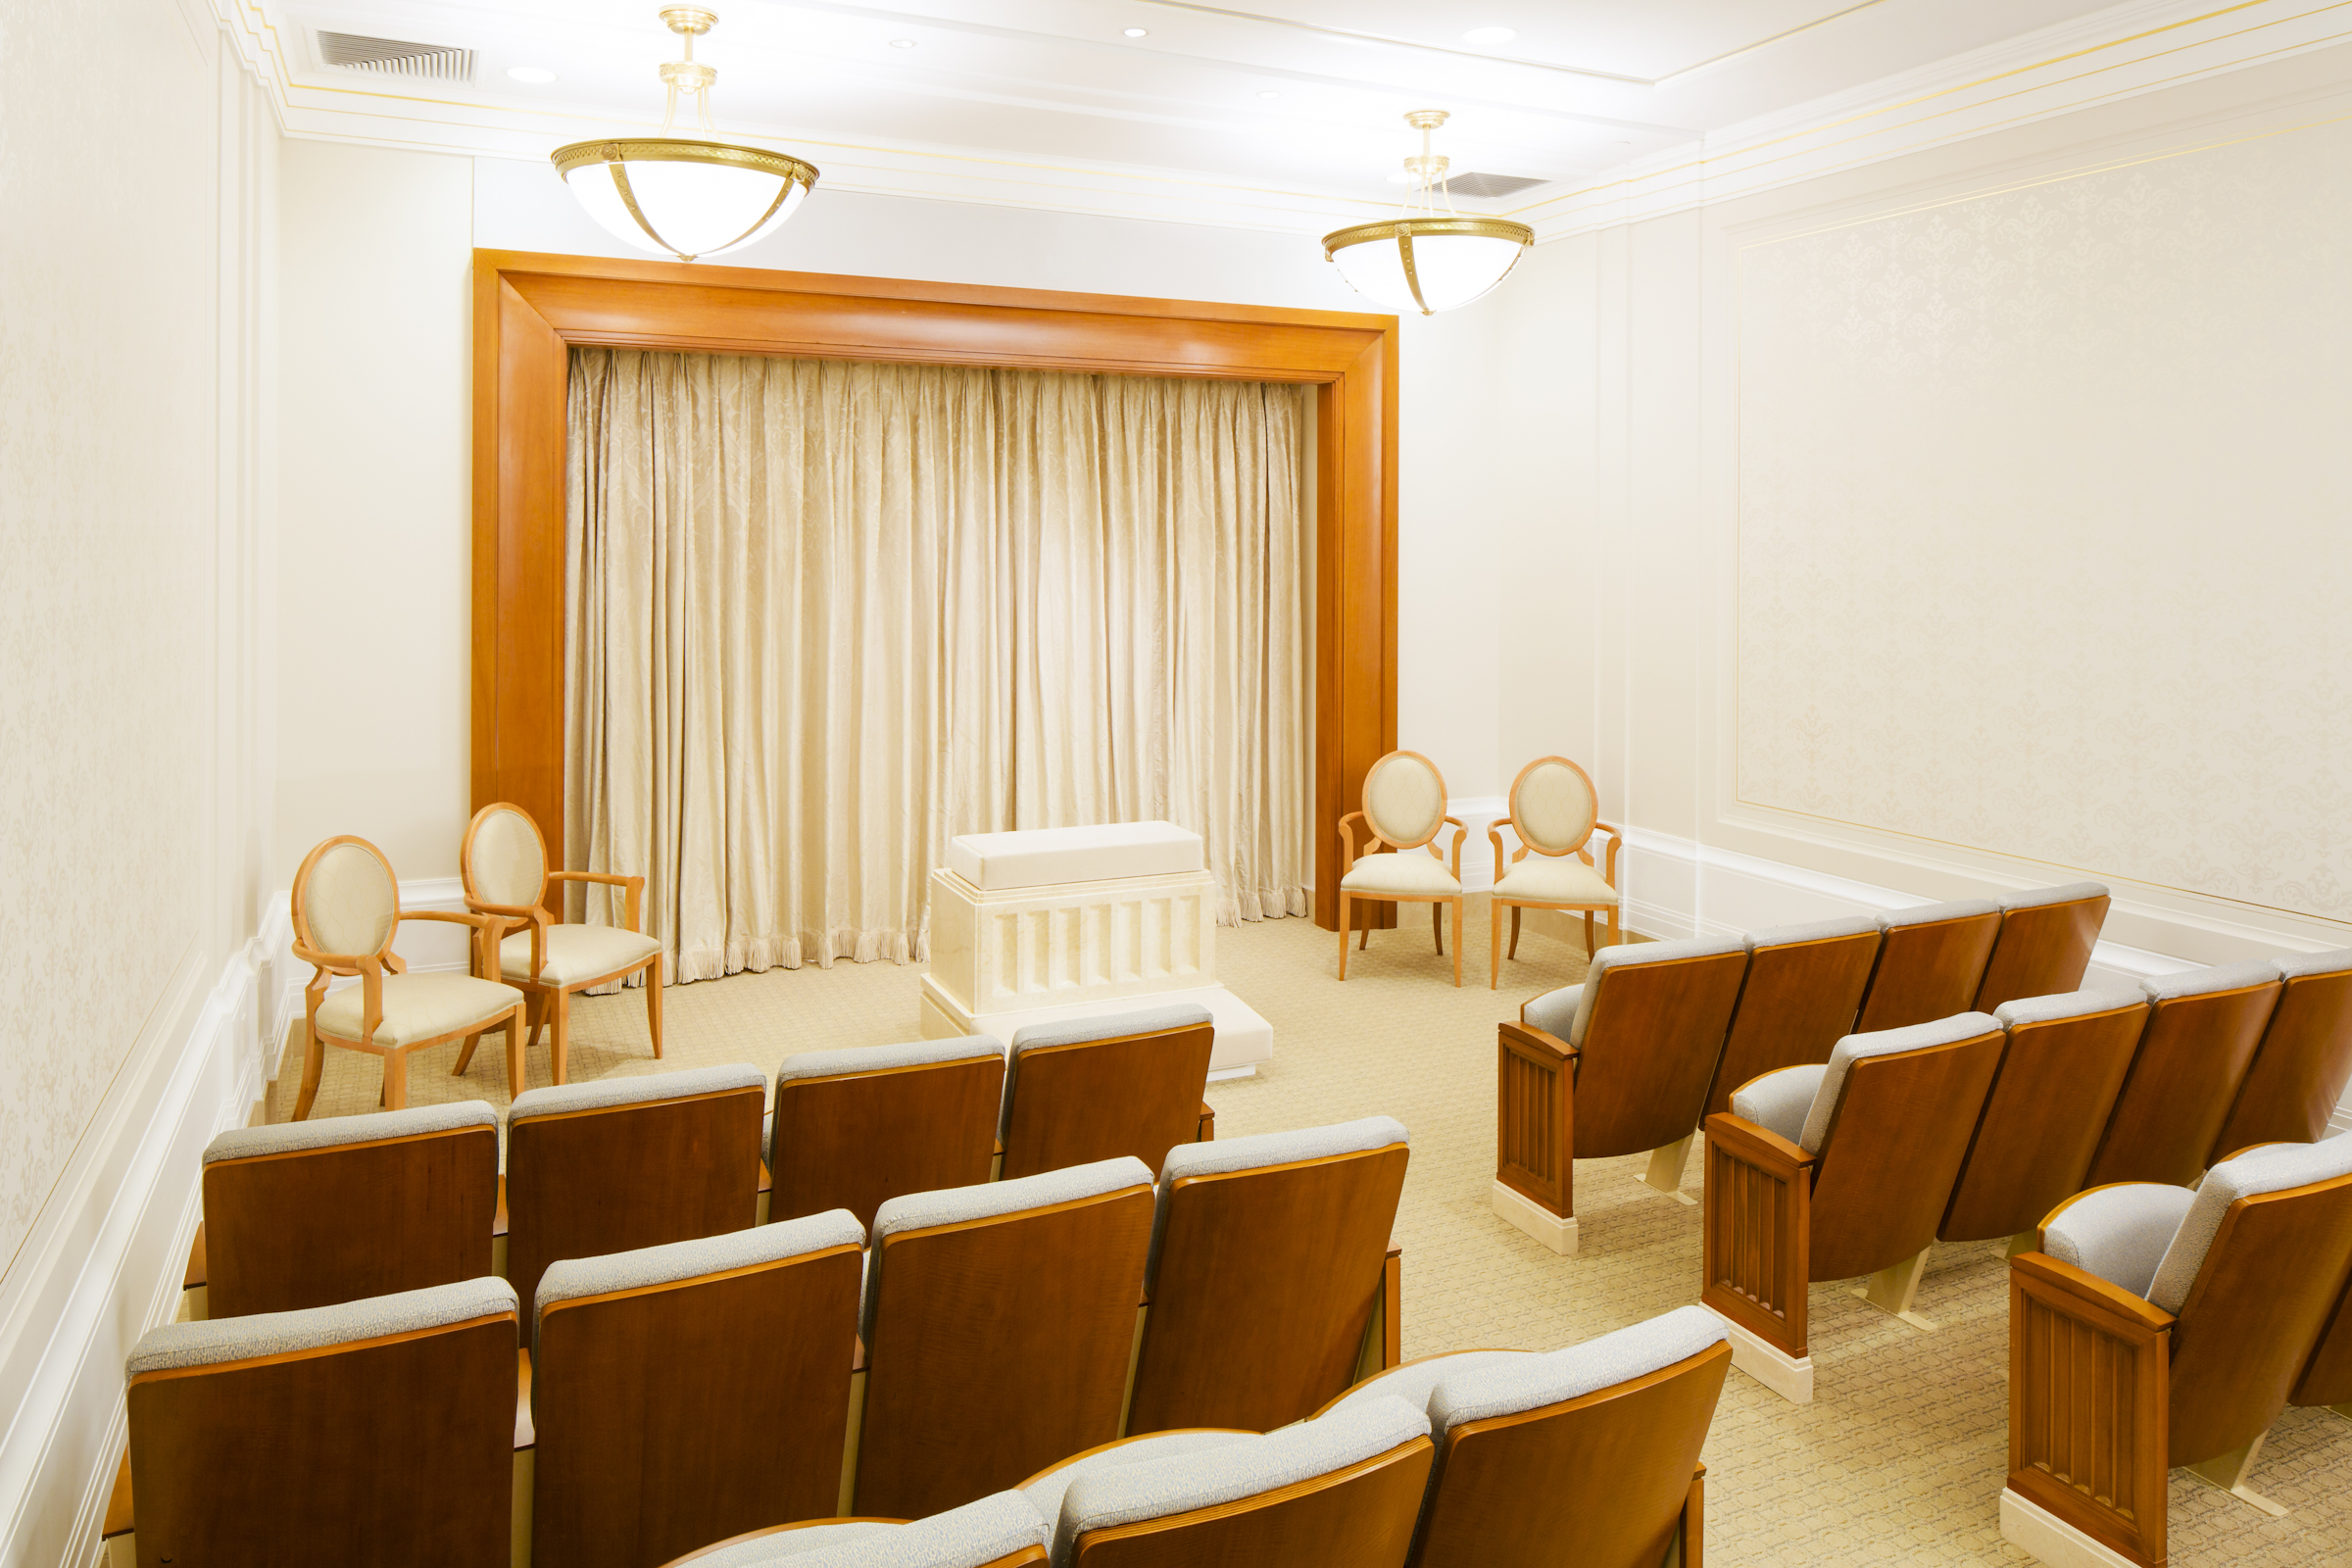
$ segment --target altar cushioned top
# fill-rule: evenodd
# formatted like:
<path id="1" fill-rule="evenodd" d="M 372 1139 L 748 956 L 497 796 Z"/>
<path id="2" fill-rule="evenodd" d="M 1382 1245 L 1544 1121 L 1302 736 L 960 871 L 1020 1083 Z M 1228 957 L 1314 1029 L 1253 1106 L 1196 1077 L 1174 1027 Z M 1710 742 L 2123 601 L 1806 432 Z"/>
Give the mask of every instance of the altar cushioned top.
<path id="1" fill-rule="evenodd" d="M 947 867 L 978 890 L 999 891 L 1046 885 L 1195 872 L 1205 868 L 1200 836 L 1163 820 L 965 835 L 950 839 Z"/>

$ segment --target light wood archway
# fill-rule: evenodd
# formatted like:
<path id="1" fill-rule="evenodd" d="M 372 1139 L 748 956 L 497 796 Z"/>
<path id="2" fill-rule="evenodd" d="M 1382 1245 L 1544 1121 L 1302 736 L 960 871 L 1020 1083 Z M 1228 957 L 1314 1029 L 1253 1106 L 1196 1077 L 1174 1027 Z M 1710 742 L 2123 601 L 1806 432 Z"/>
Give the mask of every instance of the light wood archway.
<path id="1" fill-rule="evenodd" d="M 1358 797 L 1369 764 L 1396 747 L 1397 342 L 1396 318 L 477 249 L 473 258 L 473 524 L 471 786 L 473 808 L 503 799 L 530 810 L 549 838 L 552 863 L 564 866 L 564 546 L 567 352 L 574 345 L 1303 382 L 1318 386 L 1314 827 L 1317 924 L 1336 929 L 1337 822 Z"/>

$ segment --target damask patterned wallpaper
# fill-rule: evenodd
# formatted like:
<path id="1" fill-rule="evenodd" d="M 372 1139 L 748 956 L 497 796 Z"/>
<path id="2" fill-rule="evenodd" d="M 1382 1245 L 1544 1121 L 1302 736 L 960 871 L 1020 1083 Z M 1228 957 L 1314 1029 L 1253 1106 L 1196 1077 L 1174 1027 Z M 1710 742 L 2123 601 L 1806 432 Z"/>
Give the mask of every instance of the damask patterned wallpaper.
<path id="1" fill-rule="evenodd" d="M 216 434 L 229 414 L 217 406 L 214 274 L 216 79 L 202 42 L 174 5 L 31 0 L 0 15 L 0 182 L 9 213 L 0 226 L 0 1272 L 4 1272 L 181 961 L 219 956 L 205 945 L 214 641 Z M 106 69 L 86 70 L 90 40 L 103 38 Z"/>
<path id="2" fill-rule="evenodd" d="M 2352 125 L 2315 125 L 1751 244 L 1740 253 L 1736 776 L 1741 802 L 2309 914 L 2352 918 Z"/>

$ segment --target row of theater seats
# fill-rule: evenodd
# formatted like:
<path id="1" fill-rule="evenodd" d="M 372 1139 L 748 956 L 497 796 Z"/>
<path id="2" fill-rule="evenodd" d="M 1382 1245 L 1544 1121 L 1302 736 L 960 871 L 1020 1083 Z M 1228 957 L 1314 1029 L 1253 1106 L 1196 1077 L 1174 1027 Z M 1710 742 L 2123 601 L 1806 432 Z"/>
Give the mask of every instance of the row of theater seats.
<path id="1" fill-rule="evenodd" d="M 636 1250 L 564 1252 L 562 1244 L 597 1234 L 593 1200 L 530 1241 L 518 1208 L 507 1281 L 479 1277 L 490 1256 L 479 1203 L 450 1202 L 468 1164 L 483 1187 L 496 1152 L 490 1107 L 476 1103 L 229 1134 L 208 1170 L 207 1202 L 225 1190 L 283 1252 L 334 1235 L 358 1257 L 367 1242 L 318 1214 L 349 1196 L 386 1223 L 379 1250 L 409 1258 L 475 1259 L 460 1282 L 299 1309 L 228 1314 L 156 1331 L 130 1358 L 128 1475 L 153 1541 L 220 1544 L 260 1524 L 221 1463 L 274 1487 L 249 1446 L 291 1439 L 331 1445 L 335 1423 L 383 1426 L 391 1453 L 410 1424 L 446 1424 L 447 1413 L 382 1410 L 384 1392 L 318 1391 L 281 1422 L 238 1414 L 235 1401 L 283 1386 L 287 1356 L 411 1331 L 380 1324 L 427 1298 L 471 1322 L 530 1304 L 515 1443 L 530 1454 L 536 1562 L 647 1564 L 733 1532 L 842 1512 L 908 1518 L 962 1504 L 1119 1434 L 1206 1425 L 1263 1430 L 1304 1417 L 1362 1374 L 1396 1362 L 1398 1260 L 1388 1241 L 1409 1154 L 1405 1130 L 1390 1118 L 1170 1149 L 1158 1176 L 1133 1156 L 881 1201 L 869 1232 L 846 1209 L 753 1227 L 740 1200 L 731 1227 Z M 670 1098 L 625 1102 L 687 1118 L 661 1124 L 683 1156 L 712 1148 L 718 1111 L 746 1089 L 674 1074 Z M 568 1170 L 593 1171 L 602 1112 L 575 1102 L 650 1081 L 562 1089 Z M 340 1511 L 323 1502 L 283 1521 L 294 1543 Z M 535 1113 L 511 1124 L 512 1160 L 530 1159 Z M 318 1261 L 276 1270 L 319 1289 Z M 265 1187 L 213 1181 L 241 1167 Z M 284 1206 L 274 1218 L 259 1211 L 265 1190 Z M 230 1561 L 269 1557 L 254 1542 Z M 757 1129 L 758 1076 L 747 1092 Z"/>
<path id="2" fill-rule="evenodd" d="M 644 1299 L 661 1294 L 669 1262 L 640 1254 L 574 1268 L 525 1330 L 512 1287 L 492 1278 L 297 1313 L 172 1326 L 145 1337 L 128 1363 L 138 1523 L 108 1538 L 117 1564 L 300 1561 L 473 1568 L 528 1561 L 737 1567 L 788 1561 L 813 1568 L 1162 1568 L 1207 1563 L 1243 1568 L 1555 1568 L 1568 1542 L 1578 1564 L 1609 1568 L 1699 1563 L 1703 1485 L 1698 1458 L 1731 1356 L 1718 1321 L 1691 1307 L 1556 1352 L 1474 1351 L 1420 1360 L 1358 1383 L 1298 1423 L 1275 1429 L 1153 1432 L 1054 1458 L 972 1501 L 908 1522 L 842 1517 L 757 1527 L 712 1541 L 727 1514 L 755 1518 L 809 1484 L 842 1427 L 810 1432 L 780 1404 L 762 1420 L 755 1393 L 830 1375 L 790 1334 L 718 1306 L 708 1331 L 673 1339 Z M 856 1223 L 841 1213 L 697 1245 L 718 1268 L 695 1289 L 804 1306 L 856 1267 Z M 946 1466 L 1002 1445 L 1002 1410 L 943 1425 L 924 1451 Z M 1025 1398 L 1050 1403 L 1063 1391 L 1039 1385 Z"/>
<path id="3" fill-rule="evenodd" d="M 767 1082 L 757 1067 L 738 1065 L 531 1090 L 515 1098 L 506 1116 L 506 1176 L 499 1175 L 498 1114 L 480 1102 L 241 1130 L 220 1136 L 204 1153 L 204 1222 L 186 1279 L 202 1316 L 320 1306 L 503 1271 L 527 1299 L 550 1262 L 726 1233 L 756 1223 L 846 1208 L 864 1226 L 890 1197 L 1034 1174 L 1125 1155 L 1158 1171 L 1171 1147 L 1213 1135 L 1213 1117 L 1200 1100 L 1213 1032 L 1204 1008 L 1172 1005 L 1016 1035 L 1011 1050 L 989 1036 L 792 1054 L 777 1069 L 772 1125 L 761 1128 Z"/>

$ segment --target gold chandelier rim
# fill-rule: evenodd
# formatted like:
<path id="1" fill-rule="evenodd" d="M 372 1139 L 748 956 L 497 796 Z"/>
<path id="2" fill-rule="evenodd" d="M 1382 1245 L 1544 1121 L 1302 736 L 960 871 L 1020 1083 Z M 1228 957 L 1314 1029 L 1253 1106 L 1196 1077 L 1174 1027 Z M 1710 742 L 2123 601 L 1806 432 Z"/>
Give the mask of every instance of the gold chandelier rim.
<path id="1" fill-rule="evenodd" d="M 574 170 L 594 165 L 663 162 L 693 163 L 753 170 L 781 176 L 812 191 L 820 176 L 818 169 L 801 158 L 768 150 L 700 139 L 669 137 L 638 137 L 630 138 L 602 138 L 569 144 L 557 149 L 550 157 L 560 176 L 567 177 Z"/>
<path id="2" fill-rule="evenodd" d="M 1377 240 L 1447 235 L 1464 235 L 1514 240 L 1524 247 L 1534 242 L 1534 232 L 1531 226 L 1500 218 L 1458 217 L 1393 219 L 1349 226 L 1324 235 L 1322 242 L 1328 259 L 1339 250 Z"/>

